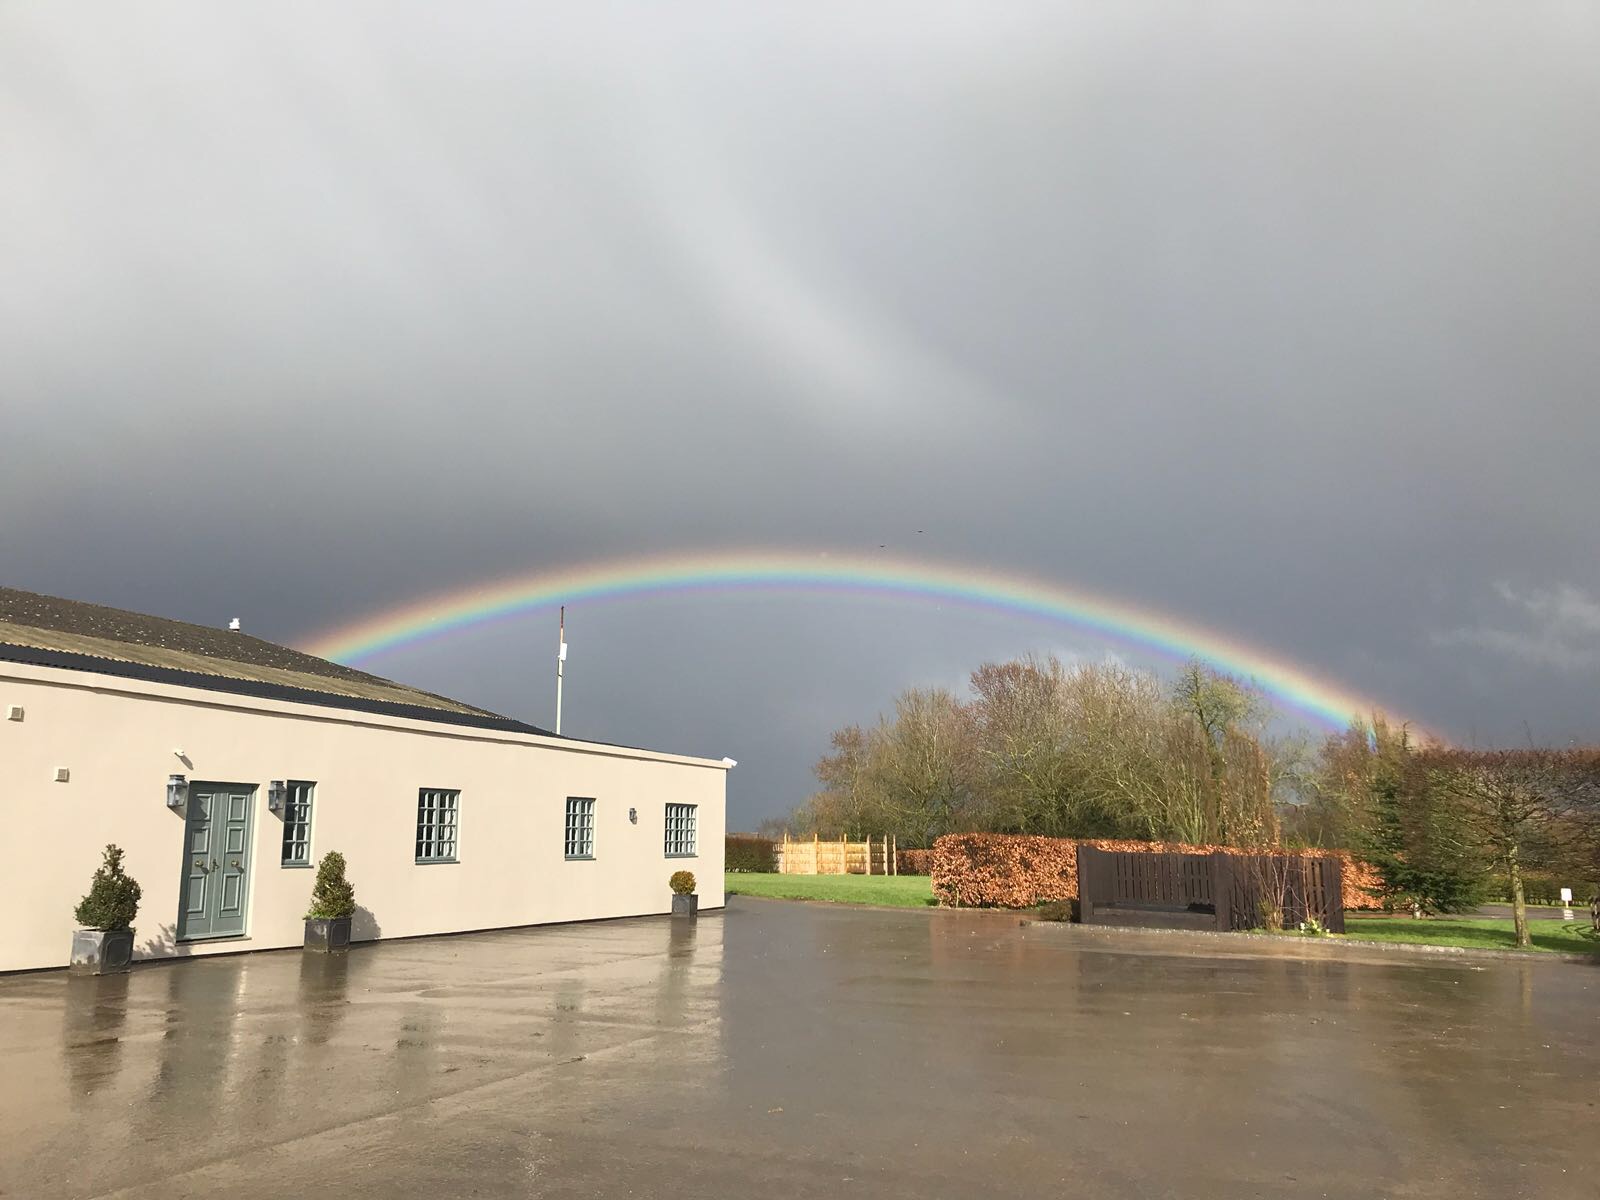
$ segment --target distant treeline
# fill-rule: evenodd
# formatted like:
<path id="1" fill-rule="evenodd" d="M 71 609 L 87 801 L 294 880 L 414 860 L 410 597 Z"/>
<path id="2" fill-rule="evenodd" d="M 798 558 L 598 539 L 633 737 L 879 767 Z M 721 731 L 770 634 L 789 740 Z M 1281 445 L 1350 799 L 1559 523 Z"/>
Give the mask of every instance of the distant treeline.
<path id="1" fill-rule="evenodd" d="M 994 831 L 1069 837 L 1130 837 L 1200 844 L 1269 845 L 1281 837 L 1275 795 L 1284 763 L 1296 761 L 1264 732 L 1272 714 L 1256 691 L 1197 663 L 1188 664 L 1170 687 L 1153 673 L 1107 664 L 1065 666 L 1054 658 L 984 665 L 971 675 L 971 696 L 963 699 L 944 689 L 911 689 L 898 696 L 893 713 L 871 727 L 849 726 L 832 734 L 832 751 L 814 767 L 822 788 L 790 816 L 786 826 L 796 834 L 860 835 L 870 830 L 894 832 L 902 845 L 926 847 L 945 832 Z"/>
<path id="2" fill-rule="evenodd" d="M 1600 887 L 1600 749 L 1584 748 L 1472 749 L 1415 743 L 1407 731 L 1376 717 L 1322 743 L 1301 801 L 1286 810 L 1284 826 L 1302 840 L 1353 848 L 1377 868 L 1394 903 L 1421 912 L 1461 911 L 1489 898 L 1513 902 L 1520 944 L 1528 944 L 1523 901 L 1555 902 L 1562 886 L 1570 887 L 1577 902 L 1585 905 Z"/>
<path id="3" fill-rule="evenodd" d="M 1257 689 L 1195 661 L 1185 665 L 1174 680 L 1114 664 L 1063 664 L 1052 657 L 984 665 L 974 672 L 966 698 L 942 689 L 910 689 L 876 725 L 840 728 L 814 770 L 822 788 L 784 820 L 770 823 L 765 831 L 829 837 L 894 833 L 902 846 L 928 846 L 943 832 L 989 831 L 1083 838 L 1128 838 L 1235 846 L 1303 845 L 1350 849 L 1381 868 L 1394 903 L 1434 911 L 1459 909 L 1487 896 L 1563 873 L 1581 888 L 1600 877 L 1600 752 L 1573 750 L 1470 751 L 1423 744 L 1378 714 L 1320 742 L 1307 735 L 1271 735 L 1275 715 Z"/>

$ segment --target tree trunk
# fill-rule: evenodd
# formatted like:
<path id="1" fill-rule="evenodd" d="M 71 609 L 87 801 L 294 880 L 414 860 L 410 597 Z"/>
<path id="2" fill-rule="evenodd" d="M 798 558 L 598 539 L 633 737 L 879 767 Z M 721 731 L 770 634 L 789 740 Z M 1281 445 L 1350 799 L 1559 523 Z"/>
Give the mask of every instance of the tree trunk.
<path id="1" fill-rule="evenodd" d="M 1508 877 L 1511 885 L 1513 916 L 1517 947 L 1522 948 L 1529 948 L 1531 944 L 1522 876 L 1516 847 L 1514 845 L 1507 854 Z"/>

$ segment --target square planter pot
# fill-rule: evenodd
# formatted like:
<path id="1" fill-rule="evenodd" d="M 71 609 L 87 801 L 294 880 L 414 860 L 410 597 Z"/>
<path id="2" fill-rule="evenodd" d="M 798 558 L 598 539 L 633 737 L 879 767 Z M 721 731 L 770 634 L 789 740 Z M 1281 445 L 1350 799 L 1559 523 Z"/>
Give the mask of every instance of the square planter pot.
<path id="1" fill-rule="evenodd" d="M 133 949 L 133 930 L 107 930 L 75 929 L 73 935 L 69 970 L 74 974 L 102 975 L 128 972 L 131 965 Z"/>
<path id="2" fill-rule="evenodd" d="M 304 950 L 319 953 L 344 953 L 350 946 L 352 917 L 327 919 L 305 919 Z"/>
<path id="3" fill-rule="evenodd" d="M 671 913 L 674 917 L 680 916 L 696 917 L 698 910 L 698 894 L 673 894 Z"/>

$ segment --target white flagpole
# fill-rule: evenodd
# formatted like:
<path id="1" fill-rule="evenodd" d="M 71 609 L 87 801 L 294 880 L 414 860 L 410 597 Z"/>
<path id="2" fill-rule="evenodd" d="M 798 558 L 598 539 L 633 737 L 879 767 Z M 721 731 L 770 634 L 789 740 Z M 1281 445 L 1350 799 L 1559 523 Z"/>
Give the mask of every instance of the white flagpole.
<path id="1" fill-rule="evenodd" d="M 564 634 L 564 604 L 560 609 L 558 639 L 556 706 L 555 725 L 554 732 L 560 736 L 562 723 L 562 697 L 564 665 L 567 654 L 567 647 Z"/>

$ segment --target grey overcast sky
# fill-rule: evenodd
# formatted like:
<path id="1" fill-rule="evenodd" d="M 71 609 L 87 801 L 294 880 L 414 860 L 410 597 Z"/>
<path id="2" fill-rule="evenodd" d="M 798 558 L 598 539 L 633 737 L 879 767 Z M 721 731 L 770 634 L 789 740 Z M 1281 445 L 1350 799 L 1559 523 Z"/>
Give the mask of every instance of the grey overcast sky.
<path id="1" fill-rule="evenodd" d="M 1228 631 L 1463 740 L 1600 739 L 1600 5 L 1568 3 L 739 4 L 344 3 L 71 5 L 15 0 L 0 11 L 0 581 L 295 640 L 378 609 L 480 580 L 602 557 L 751 546 L 891 552 L 1020 571 L 1109 593 Z M 874 716 L 903 686 L 960 683 L 981 660 L 1033 651 L 1098 656 L 1113 648 L 1076 629 L 926 605 L 752 594 L 610 603 L 572 612 L 568 732 L 742 760 L 730 779 L 731 823 L 746 826 L 803 798 L 830 728 Z M 543 723 L 551 720 L 553 620 L 543 615 L 373 660 L 369 668 Z"/>

